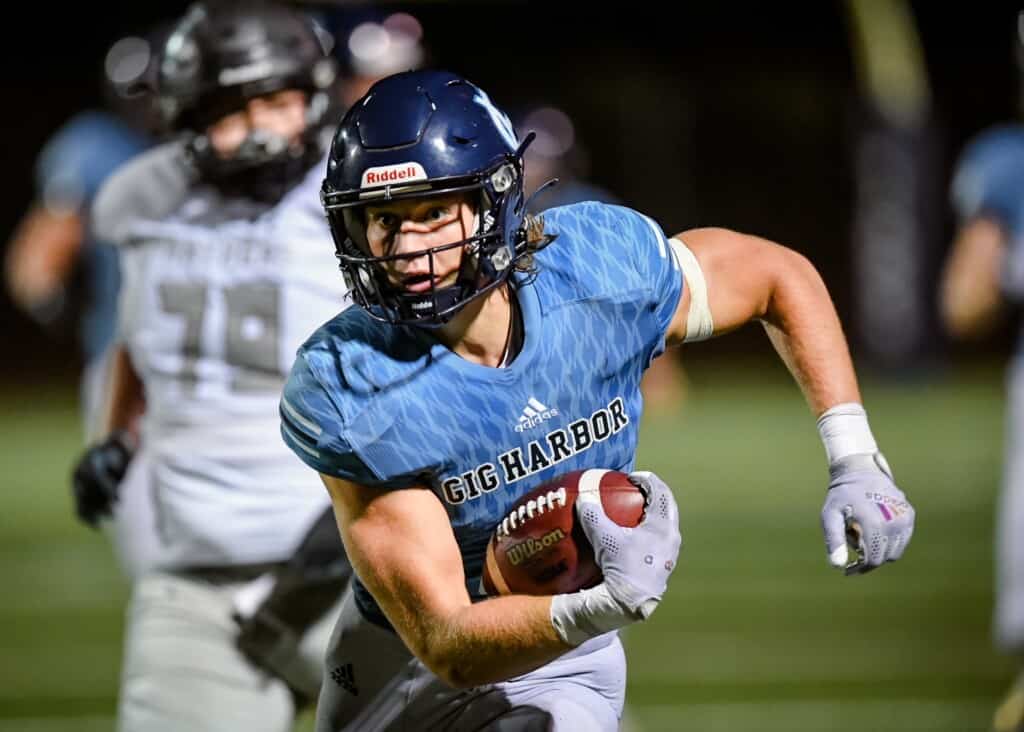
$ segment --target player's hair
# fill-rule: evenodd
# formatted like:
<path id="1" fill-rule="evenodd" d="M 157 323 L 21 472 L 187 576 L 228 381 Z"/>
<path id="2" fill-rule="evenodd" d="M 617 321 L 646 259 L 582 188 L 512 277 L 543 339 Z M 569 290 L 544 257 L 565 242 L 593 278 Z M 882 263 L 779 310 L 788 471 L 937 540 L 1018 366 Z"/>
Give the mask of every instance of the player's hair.
<path id="1" fill-rule="evenodd" d="M 521 246 L 521 251 L 513 262 L 513 267 L 516 272 L 526 275 L 525 279 L 521 279 L 520 284 L 526 284 L 533 281 L 540 271 L 536 264 L 535 254 L 550 244 L 558 236 L 545 233 L 544 217 L 540 214 L 527 214 L 524 219 L 525 237 Z"/>

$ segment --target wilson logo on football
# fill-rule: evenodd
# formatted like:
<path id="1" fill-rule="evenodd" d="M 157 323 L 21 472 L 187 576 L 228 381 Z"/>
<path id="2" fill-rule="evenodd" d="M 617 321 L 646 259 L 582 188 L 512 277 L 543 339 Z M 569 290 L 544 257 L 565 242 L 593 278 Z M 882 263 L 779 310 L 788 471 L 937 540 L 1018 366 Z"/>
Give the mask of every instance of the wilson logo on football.
<path id="1" fill-rule="evenodd" d="M 556 528 L 540 537 L 539 539 L 531 538 L 510 547 L 507 551 L 507 559 L 514 567 L 534 556 L 544 549 L 564 539 L 566 535 L 562 529 Z"/>
<path id="2" fill-rule="evenodd" d="M 420 180 L 424 180 L 428 177 L 421 164 L 414 162 L 369 168 L 362 174 L 361 187 L 370 187 L 393 183 Z"/>

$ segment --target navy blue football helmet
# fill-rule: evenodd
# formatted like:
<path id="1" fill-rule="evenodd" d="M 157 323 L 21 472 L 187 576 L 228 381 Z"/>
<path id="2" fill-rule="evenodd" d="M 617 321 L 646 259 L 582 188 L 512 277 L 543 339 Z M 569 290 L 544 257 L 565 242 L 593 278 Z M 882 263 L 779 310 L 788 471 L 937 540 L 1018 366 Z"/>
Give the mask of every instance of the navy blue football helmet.
<path id="1" fill-rule="evenodd" d="M 508 116 L 496 107 L 480 88 L 453 73 L 427 70 L 398 73 L 380 80 L 347 112 L 334 137 L 320 198 L 329 218 L 340 266 L 357 304 L 367 309 L 373 317 L 390 323 L 437 327 L 449 321 L 464 305 L 507 280 L 517 263 L 529 254 L 524 227 L 525 213 L 522 156 L 532 134 L 520 145 Z M 368 204 L 448 194 L 458 192 L 479 193 L 476 207 L 478 228 L 469 239 L 409 254 L 373 256 L 368 247 L 363 209 Z M 457 247 L 464 247 L 456 283 L 415 293 L 390 284 L 383 265 L 390 261 L 428 256 L 433 274 L 435 253 Z"/>

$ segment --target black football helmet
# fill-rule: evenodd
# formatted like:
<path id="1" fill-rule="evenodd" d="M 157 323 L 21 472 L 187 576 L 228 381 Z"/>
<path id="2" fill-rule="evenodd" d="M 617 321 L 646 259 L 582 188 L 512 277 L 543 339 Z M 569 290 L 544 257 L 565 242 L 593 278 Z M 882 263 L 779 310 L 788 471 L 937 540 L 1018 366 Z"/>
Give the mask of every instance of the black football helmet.
<path id="1" fill-rule="evenodd" d="M 323 121 L 330 104 L 329 90 L 336 76 L 335 62 L 329 55 L 332 42 L 329 35 L 304 14 L 287 7 L 257 0 L 244 2 L 194 3 L 168 36 L 158 63 L 155 86 L 164 121 L 169 129 L 193 132 L 189 150 L 204 179 L 222 188 L 259 199 L 276 200 L 302 177 L 325 151 L 320 141 Z M 205 135 L 206 129 L 219 118 L 244 108 L 249 99 L 285 89 L 298 89 L 307 92 L 307 130 L 300 146 L 260 130 L 253 131 L 230 158 L 218 157 Z"/>
<path id="2" fill-rule="evenodd" d="M 508 279 L 518 261 L 529 254 L 526 240 L 522 156 L 532 136 L 520 144 L 507 115 L 496 107 L 479 87 L 450 72 L 422 70 L 391 75 L 373 85 L 365 96 L 350 109 L 339 126 L 331 148 L 321 198 L 329 220 L 341 268 L 356 303 L 367 309 L 373 317 L 391 323 L 436 327 L 449 321 L 463 306 Z M 477 193 L 478 230 L 468 239 L 410 254 L 373 256 L 368 247 L 363 209 L 369 203 L 427 197 L 458 192 Z M 427 256 L 433 273 L 435 253 L 457 247 L 464 248 L 456 283 L 414 293 L 390 284 L 383 264 L 397 259 Z"/>

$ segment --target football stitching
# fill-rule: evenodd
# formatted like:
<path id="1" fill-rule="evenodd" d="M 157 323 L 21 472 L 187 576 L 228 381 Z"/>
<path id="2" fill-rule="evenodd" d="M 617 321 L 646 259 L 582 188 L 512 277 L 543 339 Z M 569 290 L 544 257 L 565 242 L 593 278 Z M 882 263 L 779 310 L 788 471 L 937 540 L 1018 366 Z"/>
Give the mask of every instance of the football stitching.
<path id="1" fill-rule="evenodd" d="M 568 498 L 566 488 L 562 486 L 556 490 L 552 490 L 530 500 L 509 513 L 498 526 L 498 537 L 505 537 L 528 521 L 536 516 L 543 515 L 546 511 L 556 508 L 564 508 L 568 503 Z"/>

